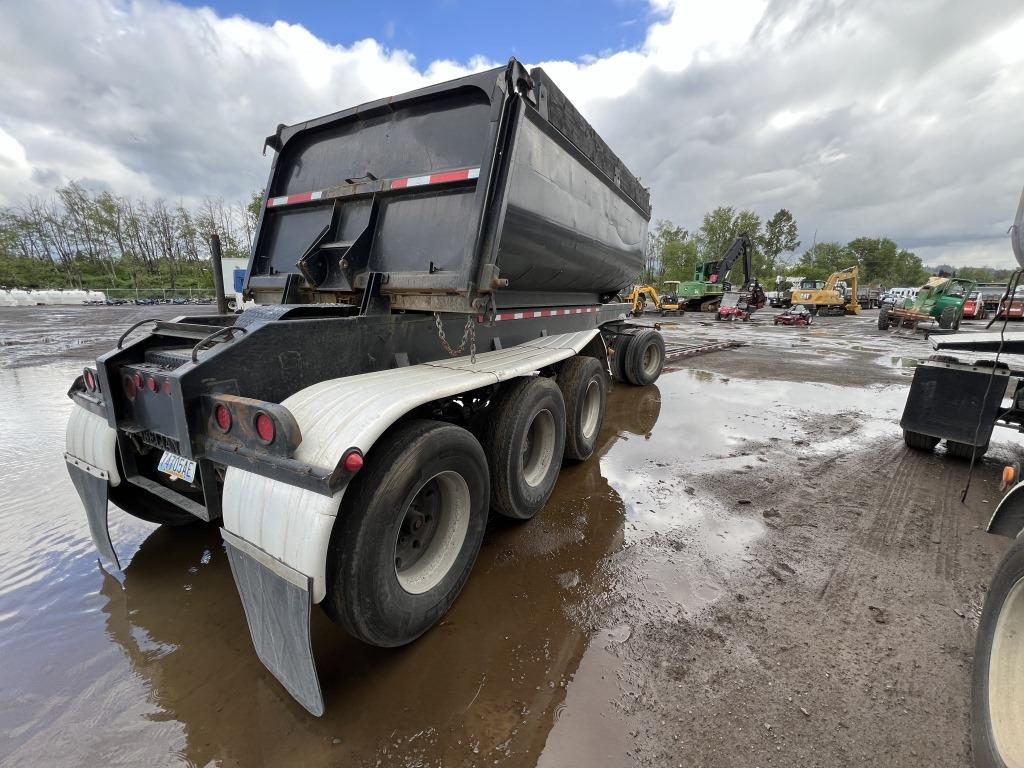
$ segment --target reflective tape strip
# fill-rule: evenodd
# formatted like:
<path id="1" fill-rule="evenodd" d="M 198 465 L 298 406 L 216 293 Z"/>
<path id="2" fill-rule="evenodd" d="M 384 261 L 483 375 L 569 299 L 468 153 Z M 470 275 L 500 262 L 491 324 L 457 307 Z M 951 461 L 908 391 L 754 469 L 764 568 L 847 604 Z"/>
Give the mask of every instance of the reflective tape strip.
<path id="1" fill-rule="evenodd" d="M 578 314 L 586 314 L 598 312 L 599 306 L 585 306 L 583 307 L 577 307 L 553 309 L 546 309 L 527 311 L 500 313 L 495 315 L 493 321 L 502 321 L 526 319 L 531 319 Z M 484 316 L 478 316 L 478 322 L 485 322 Z"/>
<path id="2" fill-rule="evenodd" d="M 267 201 L 267 207 L 274 207 L 312 201 L 321 199 L 323 195 L 323 191 L 314 191 L 312 192 L 298 193 L 290 195 L 270 198 Z"/>
<path id="3" fill-rule="evenodd" d="M 400 189 L 461 181 L 471 180 L 479 178 L 480 168 L 476 167 L 416 176 L 399 178 L 385 182 L 385 189 Z M 269 198 L 266 203 L 266 208 L 277 207 L 319 200 L 325 195 L 325 190 L 307 192 Z"/>

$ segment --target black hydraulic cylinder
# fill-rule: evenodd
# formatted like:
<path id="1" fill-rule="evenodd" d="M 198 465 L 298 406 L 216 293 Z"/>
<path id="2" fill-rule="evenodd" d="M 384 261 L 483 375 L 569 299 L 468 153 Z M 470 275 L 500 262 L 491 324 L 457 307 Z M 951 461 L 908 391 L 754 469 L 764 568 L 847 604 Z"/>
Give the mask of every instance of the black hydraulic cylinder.
<path id="1" fill-rule="evenodd" d="M 213 275 L 217 306 L 219 314 L 227 314 L 228 310 L 227 300 L 225 294 L 222 264 L 222 255 L 220 239 L 218 234 L 214 233 L 210 235 L 211 262 L 213 270 Z"/>

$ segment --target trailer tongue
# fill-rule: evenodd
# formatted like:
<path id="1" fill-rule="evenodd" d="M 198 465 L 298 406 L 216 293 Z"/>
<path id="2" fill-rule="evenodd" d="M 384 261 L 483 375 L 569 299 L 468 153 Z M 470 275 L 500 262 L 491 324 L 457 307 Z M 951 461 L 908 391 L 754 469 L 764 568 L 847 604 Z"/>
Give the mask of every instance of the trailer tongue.
<path id="1" fill-rule="evenodd" d="M 127 330 L 116 347 L 83 372 L 68 393 L 77 404 L 68 426 L 66 461 L 100 554 L 117 567 L 120 558 L 107 530 L 108 501 L 143 519 L 170 525 L 221 519 L 223 538 L 258 656 L 291 694 L 314 715 L 325 709 L 309 638 L 309 615 L 315 602 L 356 638 L 389 647 L 413 641 L 441 618 L 466 582 L 482 540 L 488 510 L 527 520 L 546 504 L 564 461 L 587 460 L 601 431 L 609 376 L 643 386 L 659 377 L 666 354 L 658 332 L 626 323 L 627 306 L 611 300 L 642 268 L 650 209 L 648 194 L 541 69 L 528 72 L 514 59 L 508 66 L 286 127 L 266 139 L 275 154 L 246 280 L 245 296 L 259 305 L 240 314 L 145 321 Z"/>

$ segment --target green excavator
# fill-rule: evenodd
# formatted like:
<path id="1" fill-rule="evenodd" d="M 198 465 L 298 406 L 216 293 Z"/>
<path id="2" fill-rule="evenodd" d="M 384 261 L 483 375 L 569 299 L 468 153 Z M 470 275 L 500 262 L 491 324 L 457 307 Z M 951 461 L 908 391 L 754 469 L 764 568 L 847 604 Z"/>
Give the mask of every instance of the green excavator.
<path id="1" fill-rule="evenodd" d="M 751 239 L 746 233 L 742 233 L 734 241 L 730 247 L 720 259 L 706 261 L 695 266 L 694 280 L 680 283 L 677 288 L 679 304 L 689 311 L 716 312 L 721 304 L 723 294 L 733 288 L 728 281 L 728 276 L 733 265 L 742 257 L 744 276 L 743 290 L 749 290 L 754 282 L 752 263 L 753 245 Z"/>

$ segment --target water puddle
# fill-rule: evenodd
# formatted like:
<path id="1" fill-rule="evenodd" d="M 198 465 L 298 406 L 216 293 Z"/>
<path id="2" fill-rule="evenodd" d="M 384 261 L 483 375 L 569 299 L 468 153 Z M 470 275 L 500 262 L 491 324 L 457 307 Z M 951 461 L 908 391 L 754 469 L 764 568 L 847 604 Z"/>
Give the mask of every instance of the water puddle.
<path id="1" fill-rule="evenodd" d="M 681 616 L 698 617 L 721 596 L 727 573 L 750 565 L 747 552 L 765 530 L 756 499 L 721 498 L 714 490 L 715 473 L 740 472 L 805 451 L 852 451 L 865 435 L 893 433 L 906 387 L 865 388 L 732 377 L 692 368 L 664 375 L 655 387 L 614 387 L 596 457 L 565 468 L 549 505 L 529 524 L 493 519 L 469 584 L 442 623 L 407 648 L 381 649 L 360 645 L 314 610 L 313 637 L 328 712 L 313 719 L 286 694 L 256 659 L 216 526 L 158 528 L 112 510 L 112 536 L 127 567 L 114 575 L 99 568 L 79 502 L 63 467 L 64 427 L 71 405 L 65 391 L 87 358 L 82 354 L 44 365 L 12 365 L 0 350 L 0 430 L 6 501 L 0 516 L 0 732 L 0 759 L 15 764 L 52 765 L 463 765 L 627 765 L 634 722 L 629 700 L 638 685 L 624 670 L 635 638 L 647 623 Z M 96 333 L 90 322 L 80 322 L 60 337 L 73 346 Z"/>

